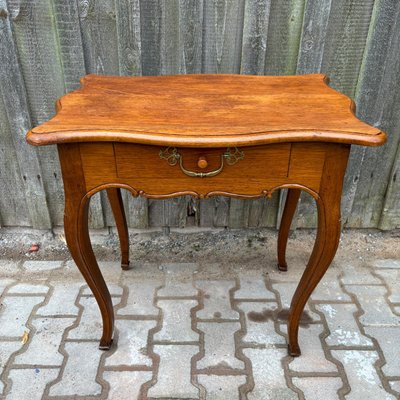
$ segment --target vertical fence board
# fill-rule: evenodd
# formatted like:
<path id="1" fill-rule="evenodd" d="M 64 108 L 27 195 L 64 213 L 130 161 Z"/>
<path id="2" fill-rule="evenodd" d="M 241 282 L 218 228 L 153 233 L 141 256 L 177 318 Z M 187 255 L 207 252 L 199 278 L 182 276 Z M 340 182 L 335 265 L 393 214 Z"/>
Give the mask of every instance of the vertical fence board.
<path id="1" fill-rule="evenodd" d="M 134 76 L 142 74 L 141 39 L 140 14 L 140 0 L 121 0 L 116 2 L 116 21 L 118 44 L 119 74 L 125 76 Z M 134 228 L 146 228 L 148 225 L 148 204 L 147 199 L 140 197 L 135 198 L 127 191 L 123 191 L 122 196 L 126 211 L 128 222 L 128 226 Z M 108 204 L 104 208 L 107 216 L 106 220 L 110 219 L 109 215 L 110 211 Z"/>
<path id="2" fill-rule="evenodd" d="M 290 0 L 284 3 L 272 1 L 270 6 L 268 30 L 264 72 L 267 75 L 285 75 L 296 73 L 298 55 L 300 42 L 300 35 L 302 28 L 305 0 Z M 272 226 L 276 226 L 277 222 L 277 216 L 280 212 L 280 191 L 275 191 L 270 201 L 270 206 L 268 209 L 268 215 L 267 220 L 273 222 Z"/>
<path id="3" fill-rule="evenodd" d="M 28 104 L 33 125 L 40 124 L 54 115 L 55 111 L 54 103 L 56 99 L 64 93 L 64 86 L 56 32 L 52 7 L 50 0 L 40 0 L 33 2 L 25 0 L 10 0 L 9 3 L 14 32 L 19 55 L 19 60 L 25 84 Z M 59 225 L 63 223 L 63 194 L 60 168 L 55 146 L 37 149 L 41 166 L 41 179 L 44 185 L 51 219 L 53 225 Z"/>
<path id="4" fill-rule="evenodd" d="M 325 44 L 325 48 L 322 67 L 322 71 L 328 74 L 331 79 L 331 86 L 354 98 L 354 95 L 360 69 L 374 4 L 374 0 L 366 0 L 361 2 L 358 0 L 338 0 L 332 2 Z"/>
<path id="5" fill-rule="evenodd" d="M 302 30 L 303 13 L 305 0 L 289 0 L 284 2 L 272 1 L 270 13 L 270 21 L 268 29 L 268 33 L 266 54 L 265 75 L 283 75 L 294 74 L 296 69 L 299 47 L 301 28 Z"/>
<path id="6" fill-rule="evenodd" d="M 0 56 L 2 61 L 0 64 L 0 80 L 2 84 L 1 94 L 6 111 L 9 126 L 12 132 L 11 135 L 17 158 L 20 172 L 24 183 L 24 193 L 25 197 L 29 202 L 29 211 L 30 221 L 33 227 L 38 228 L 51 228 L 52 224 L 43 179 L 43 175 L 40 163 L 36 149 L 27 146 L 25 142 L 25 134 L 31 127 L 31 121 L 29 113 L 24 82 L 21 72 L 16 46 L 14 44 L 10 21 L 15 16 L 13 6 L 18 6 L 21 4 L 12 4 L 7 12 L 7 5 L 4 0 L 0 0 L 0 7 L 6 15 L 0 19 L 0 23 L 2 26 L 0 30 Z"/>
<path id="7" fill-rule="evenodd" d="M 399 145 L 392 170 L 390 176 L 387 190 L 381 216 L 379 223 L 379 228 L 387 230 L 388 229 L 400 229 L 400 145 Z M 398 129 L 400 129 L 400 125 L 399 123 Z"/>
<path id="8" fill-rule="evenodd" d="M 331 0 L 309 0 L 305 3 L 303 22 L 297 64 L 297 74 L 318 73 L 321 71 L 327 29 L 331 8 Z M 292 227 L 315 227 L 317 222 L 316 204 L 314 200 L 309 194 L 302 192 Z M 280 207 L 279 214 L 282 214 L 284 203 L 284 195 L 280 202 Z"/>
<path id="9" fill-rule="evenodd" d="M 78 0 L 78 6 L 80 23 L 86 70 L 89 73 L 119 75 L 119 63 L 115 0 Z M 98 193 L 91 200 L 91 206 L 89 215 L 92 227 L 100 228 L 104 226 L 104 214 L 110 216 L 110 211 L 108 202 L 104 193 Z"/>
<path id="10" fill-rule="evenodd" d="M 80 27 L 78 7 L 76 0 L 53 0 L 53 7 L 55 20 L 57 31 L 57 36 L 59 48 L 59 53 L 61 60 L 65 91 L 69 92 L 79 87 L 79 79 L 86 74 L 81 31 Z"/>
<path id="11" fill-rule="evenodd" d="M 205 73 L 240 73 L 240 66 L 244 17 L 244 8 L 245 4 L 244 0 L 204 0 L 204 9 L 203 13 L 204 17 L 203 28 L 203 47 L 202 70 Z M 205 217 L 200 216 L 200 221 L 204 223 L 207 214 L 213 213 L 208 216 L 208 220 L 216 221 L 227 221 L 229 225 L 237 226 L 237 222 L 233 215 L 234 209 L 241 215 L 247 215 L 244 211 L 246 206 L 243 200 L 235 199 L 229 199 L 213 198 L 206 202 L 200 202 L 200 214 Z M 220 214 L 224 212 L 229 212 L 226 216 Z M 225 207 L 229 202 L 229 208 Z"/>
<path id="12" fill-rule="evenodd" d="M 18 163 L 17 155 L 13 143 L 12 132 L 9 126 L 5 107 L 2 99 L 1 88 L 0 89 L 0 184 L 0 225 L 9 226 L 30 226 L 29 215 L 25 196 L 20 195 L 24 192 L 24 187 Z M 0 41 L 2 37 L 0 33 Z M 3 58 L 0 55 L 0 60 Z M 0 26 L 2 22 L 0 19 Z"/>
<path id="13" fill-rule="evenodd" d="M 307 0 L 304 11 L 303 27 L 302 31 L 298 58 L 297 69 L 297 74 L 318 73 L 321 71 L 323 57 L 328 24 L 332 0 Z"/>
<path id="14" fill-rule="evenodd" d="M 355 149 L 351 157 L 345 184 L 345 191 L 352 194 L 352 198 L 346 198 L 345 208 L 346 226 L 351 227 L 374 227 L 378 226 L 388 182 L 399 139 L 398 123 L 400 110 L 399 99 L 400 84 L 398 79 L 400 72 L 399 50 L 400 42 L 400 3 L 388 0 L 380 3 L 380 7 L 375 9 L 373 18 L 371 22 L 369 39 L 360 76 L 357 93 L 358 115 L 366 121 L 379 127 L 388 133 L 388 142 L 382 147 L 375 149 Z"/>
<path id="15" fill-rule="evenodd" d="M 241 45 L 243 26 L 244 0 L 204 0 L 203 52 L 203 72 L 208 73 L 240 73 Z"/>
<path id="16" fill-rule="evenodd" d="M 263 75 L 265 68 L 265 61 L 268 36 L 268 30 L 271 4 L 271 0 L 261 0 L 254 2 L 247 1 L 245 4 L 244 21 L 242 46 L 241 67 L 241 73 L 246 74 Z"/>

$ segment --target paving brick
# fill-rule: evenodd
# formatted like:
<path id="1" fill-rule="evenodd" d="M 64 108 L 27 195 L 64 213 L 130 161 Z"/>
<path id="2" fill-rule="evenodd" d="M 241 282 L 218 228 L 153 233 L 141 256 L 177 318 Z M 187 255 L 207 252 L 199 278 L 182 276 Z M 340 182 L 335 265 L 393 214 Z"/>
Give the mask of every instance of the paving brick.
<path id="1" fill-rule="evenodd" d="M 147 354 L 147 347 L 148 330 L 156 326 L 156 321 L 118 320 L 116 322 L 116 327 L 119 333 L 116 351 L 113 354 L 106 358 L 105 365 L 110 366 L 122 365 L 126 366 L 139 365 L 152 366 L 152 359 Z"/>
<path id="2" fill-rule="evenodd" d="M 128 290 L 128 295 L 127 302 L 126 306 L 118 310 L 118 315 L 148 315 L 157 316 L 159 312 L 158 308 L 154 306 L 153 301 L 155 294 L 156 289 L 160 286 L 160 282 L 156 281 L 141 281 L 127 286 Z"/>
<path id="3" fill-rule="evenodd" d="M 270 348 L 266 349 L 252 349 L 248 348 L 243 350 L 244 355 L 249 358 L 251 362 L 255 387 L 248 395 L 248 400 L 298 400 L 298 395 L 289 388 L 287 387 L 281 360 L 287 356 L 287 350 Z"/>
<path id="4" fill-rule="evenodd" d="M 251 276 L 243 274 L 239 274 L 240 288 L 234 292 L 234 299 L 262 299 L 275 300 L 275 294 L 266 288 L 263 276 Z"/>
<path id="5" fill-rule="evenodd" d="M 246 377 L 242 375 L 236 376 L 228 376 L 206 375 L 198 375 L 198 382 L 205 388 L 206 392 L 206 400 L 240 400 L 239 387 L 246 383 Z"/>
<path id="6" fill-rule="evenodd" d="M 45 285 L 37 284 L 20 283 L 16 285 L 9 289 L 8 294 L 45 294 L 49 291 L 49 287 Z"/>
<path id="7" fill-rule="evenodd" d="M 386 325 L 396 326 L 400 324 L 400 317 L 393 314 L 389 306 L 385 300 L 384 296 L 388 290 L 382 286 L 346 286 L 346 289 L 350 292 L 356 295 L 361 306 L 365 313 L 358 318 L 363 325 L 369 326 Z"/>
<path id="8" fill-rule="evenodd" d="M 199 390 L 191 382 L 191 378 L 190 374 L 191 368 L 191 359 L 199 350 L 199 346 L 185 345 L 158 345 L 154 347 L 154 352 L 160 356 L 160 361 L 156 384 L 149 389 L 148 394 L 148 398 L 179 399 L 199 399 Z"/>
<path id="9" fill-rule="evenodd" d="M 311 295 L 311 299 L 315 301 L 327 302 L 332 301 L 352 301 L 349 295 L 343 292 L 338 278 L 342 270 L 335 268 L 329 268 L 323 278 L 319 283 L 316 288 Z"/>
<path id="10" fill-rule="evenodd" d="M 13 276 L 18 275 L 22 272 L 21 271 L 19 267 L 19 262 L 17 262 L 10 260 L 0 259 L 0 275 L 3 276 Z"/>
<path id="11" fill-rule="evenodd" d="M 19 350 L 22 346 L 22 343 L 19 341 L 15 342 L 11 342 L 1 341 L 0 344 L 0 377 L 3 372 L 4 369 L 12 354 Z M 2 381 L 0 381 L 0 395 L 2 394 L 4 387 L 4 385 Z"/>
<path id="12" fill-rule="evenodd" d="M 53 285 L 54 289 L 53 292 L 47 304 L 39 308 L 37 312 L 38 315 L 52 316 L 67 315 L 78 315 L 79 308 L 75 304 L 76 299 L 79 293 L 80 287 L 81 289 L 81 284 L 77 283 L 56 283 Z"/>
<path id="13" fill-rule="evenodd" d="M 54 261 L 34 260 L 28 260 L 23 263 L 23 269 L 30 272 L 36 272 L 47 271 L 57 269 L 62 267 L 63 261 Z"/>
<path id="14" fill-rule="evenodd" d="M 377 275 L 378 275 L 383 278 L 386 284 L 389 288 L 391 292 L 391 293 L 388 299 L 391 303 L 400 303 L 400 269 L 398 270 L 381 270 L 377 271 Z"/>
<path id="15" fill-rule="evenodd" d="M 330 400 L 339 399 L 337 392 L 343 385 L 343 381 L 339 378 L 329 377 L 307 377 L 305 378 L 293 378 L 292 380 L 294 385 L 301 390 L 304 394 L 305 399 L 310 400 L 319 400 L 323 399 Z"/>
<path id="16" fill-rule="evenodd" d="M 400 380 L 396 381 L 390 381 L 389 383 L 393 391 L 394 390 L 398 395 L 400 399 Z"/>
<path id="17" fill-rule="evenodd" d="M 319 335 L 325 330 L 321 324 L 311 324 L 308 328 L 300 327 L 299 332 L 299 343 L 301 350 L 301 356 L 293 359 L 293 361 L 289 363 L 289 368 L 294 371 L 301 372 L 312 372 L 316 373 L 323 372 L 337 372 L 337 368 L 335 364 L 326 359 Z"/>
<path id="18" fill-rule="evenodd" d="M 197 369 L 212 368 L 244 369 L 244 363 L 235 356 L 236 351 L 234 337 L 235 332 L 241 329 L 240 323 L 232 322 L 227 322 L 221 323 L 215 322 L 213 323 L 208 322 L 204 323 L 198 323 L 196 327 L 204 333 L 204 348 L 205 352 L 204 357 L 197 362 Z"/>
<path id="19" fill-rule="evenodd" d="M 374 399 L 385 400 L 395 400 L 394 396 L 385 391 L 374 367 L 374 363 L 378 360 L 378 354 L 373 351 L 341 350 L 336 350 L 331 352 L 335 358 L 342 362 L 352 391 L 346 395 L 346 400 Z"/>
<path id="20" fill-rule="evenodd" d="M 195 270 L 198 269 L 198 264 L 192 263 L 176 263 L 172 264 L 166 264 L 162 265 L 162 268 L 165 272 L 165 286 L 158 291 L 158 296 L 195 296 L 198 294 L 198 290 L 194 287 L 191 278 Z"/>
<path id="21" fill-rule="evenodd" d="M 59 372 L 59 368 L 30 368 L 28 369 L 11 369 L 9 372 L 9 377 L 12 381 L 12 385 L 11 390 L 7 396 L 7 400 L 19 400 L 29 398 L 29 400 L 41 400 L 43 395 L 44 390 L 47 384 L 56 379 Z M 29 394 L 27 398 L 27 388 L 29 388 Z"/>
<path id="22" fill-rule="evenodd" d="M 382 284 L 379 279 L 372 275 L 372 269 L 365 266 L 356 267 L 351 265 L 344 265 L 343 268 L 344 274 L 341 279 L 344 285 L 351 285 L 353 284 L 358 285 L 378 284 Z"/>
<path id="23" fill-rule="evenodd" d="M 400 269 L 400 260 L 398 259 L 384 259 L 382 260 L 378 260 L 374 261 L 373 266 L 377 268 L 388 269 Z"/>
<path id="24" fill-rule="evenodd" d="M 141 386 L 152 378 L 152 372 L 148 371 L 107 371 L 103 373 L 103 377 L 110 385 L 110 390 L 107 399 L 110 400 L 117 400 L 130 399 L 134 400 L 139 399 L 139 395 Z"/>
<path id="25" fill-rule="evenodd" d="M 154 340 L 159 341 L 179 342 L 192 341 L 199 341 L 199 334 L 193 331 L 191 325 L 191 309 L 197 306 L 198 302 L 194 300 L 182 300 L 158 300 L 157 305 L 162 308 L 163 318 L 162 327 L 160 331 L 155 333 Z"/>
<path id="26" fill-rule="evenodd" d="M 400 325 L 394 327 L 366 327 L 365 330 L 367 334 L 374 338 L 378 340 L 380 348 L 382 349 L 386 362 L 386 364 L 382 367 L 382 371 L 385 375 L 395 377 L 393 376 L 400 377 L 400 348 L 399 344 L 400 332 Z"/>
<path id="27" fill-rule="evenodd" d="M 204 292 L 204 308 L 198 311 L 197 312 L 197 318 L 202 319 L 216 319 L 223 318 L 221 319 L 239 320 L 239 313 L 232 309 L 229 294 L 229 290 L 235 287 L 235 281 L 215 280 L 212 281 L 202 280 L 194 282 L 196 287 Z"/>
<path id="28" fill-rule="evenodd" d="M 96 376 L 100 358 L 104 353 L 98 350 L 98 342 L 71 342 L 65 344 L 65 350 L 68 356 L 64 371 L 60 381 L 51 386 L 49 394 L 52 396 L 82 396 L 99 395 L 102 390 L 101 385 L 96 382 Z"/>
<path id="29" fill-rule="evenodd" d="M 298 283 L 304 271 L 304 265 L 294 265 L 290 264 L 288 259 L 288 271 L 280 271 L 275 264 L 272 268 L 268 270 L 268 277 L 275 282 L 284 283 Z"/>
<path id="30" fill-rule="evenodd" d="M 80 297 L 80 305 L 84 307 L 80 321 L 78 326 L 70 331 L 69 331 L 68 335 L 68 339 L 98 339 L 101 337 L 102 327 L 102 320 L 99 308 L 96 301 L 94 297 Z M 120 298 L 112 298 L 114 306 L 120 302 Z"/>
<path id="31" fill-rule="evenodd" d="M 242 342 L 246 344 L 262 344 L 268 346 L 272 346 L 278 344 L 286 344 L 286 339 L 277 333 L 274 326 L 275 312 L 277 308 L 277 304 L 272 302 L 244 302 L 242 303 L 238 303 L 238 308 L 245 313 L 245 324 L 247 332 L 242 339 Z"/>
<path id="32" fill-rule="evenodd" d="M 58 366 L 62 364 L 64 357 L 58 350 L 61 343 L 62 336 L 65 329 L 73 323 L 75 319 L 69 318 L 37 318 L 32 320 L 32 325 L 37 329 L 33 336 L 27 350 L 23 353 L 18 355 L 15 359 L 14 364 L 40 365 L 45 365 Z"/>
<path id="33" fill-rule="evenodd" d="M 108 284 L 107 282 L 107 286 L 111 296 L 121 296 L 123 292 L 123 288 L 120 286 L 116 284 Z M 82 294 L 85 295 L 89 295 L 93 296 L 93 292 L 91 290 L 88 286 L 86 286 L 83 291 Z"/>
<path id="34" fill-rule="evenodd" d="M 356 304 L 321 304 L 316 306 L 316 309 L 324 313 L 330 331 L 330 335 L 325 339 L 327 344 L 331 346 L 372 346 L 373 344 L 371 340 L 361 333 L 353 314 L 358 311 Z"/>
<path id="35" fill-rule="evenodd" d="M 10 297 L 6 296 L 2 301 L 0 307 L 0 336 L 13 337 L 21 337 L 26 330 L 30 330 L 26 327 L 26 323 L 34 307 L 45 299 L 41 296 L 18 297 L 14 296 Z"/>
<path id="36" fill-rule="evenodd" d="M 2 296 L 6 288 L 10 285 L 15 282 L 13 279 L 7 278 L 2 278 L 4 279 L 0 279 L 0 296 Z"/>
<path id="37" fill-rule="evenodd" d="M 273 288 L 279 292 L 281 302 L 283 310 L 287 311 L 289 310 L 291 301 L 294 293 L 299 283 L 295 283 L 289 282 L 291 283 L 274 283 Z M 311 310 L 307 303 L 304 310 L 303 318 L 313 322 L 320 321 L 319 315 Z"/>

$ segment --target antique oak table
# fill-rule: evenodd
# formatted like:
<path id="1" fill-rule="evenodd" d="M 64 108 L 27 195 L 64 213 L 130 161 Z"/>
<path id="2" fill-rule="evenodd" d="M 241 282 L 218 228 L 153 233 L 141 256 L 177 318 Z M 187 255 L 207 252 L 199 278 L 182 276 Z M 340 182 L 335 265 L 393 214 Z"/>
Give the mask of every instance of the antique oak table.
<path id="1" fill-rule="evenodd" d="M 104 326 L 99 348 L 108 350 L 112 342 L 114 319 L 111 297 L 92 251 L 88 228 L 88 208 L 90 197 L 104 188 L 107 192 L 117 225 L 122 255 L 122 268 L 128 268 L 129 241 L 120 188 L 128 189 L 133 195 L 160 199 L 186 195 L 202 198 L 218 195 L 246 198 L 270 197 L 275 190 L 287 187 L 288 193 L 278 236 L 278 267 L 286 271 L 285 253 L 289 230 L 301 190 L 308 192 L 316 201 L 318 210 L 318 231 L 313 251 L 291 302 L 288 325 L 289 354 L 299 356 L 298 334 L 299 321 L 307 300 L 331 263 L 338 245 L 340 233 L 340 202 L 344 175 L 351 145 L 377 146 L 384 143 L 386 134 L 354 117 L 354 103 L 347 97 L 330 88 L 324 75 L 312 75 L 277 77 L 229 75 L 192 75 L 149 77 L 117 77 L 88 75 L 81 80 L 81 88 L 62 97 L 57 103 L 57 113 L 54 118 L 27 133 L 27 142 L 36 146 L 57 144 L 65 189 L 65 235 L 70 252 L 96 299 L 101 311 Z"/>

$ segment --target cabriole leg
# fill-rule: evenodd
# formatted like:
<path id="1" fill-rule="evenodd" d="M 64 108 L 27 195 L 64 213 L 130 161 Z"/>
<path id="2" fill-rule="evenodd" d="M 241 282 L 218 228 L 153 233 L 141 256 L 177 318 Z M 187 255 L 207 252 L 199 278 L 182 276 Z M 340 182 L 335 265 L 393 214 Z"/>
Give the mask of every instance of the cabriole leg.
<path id="1" fill-rule="evenodd" d="M 282 271 L 287 271 L 286 252 L 287 245 L 290 228 L 296 209 L 300 195 L 301 191 L 300 189 L 289 188 L 288 191 L 283 212 L 279 230 L 278 239 L 277 246 L 278 244 L 278 269 Z"/>
<path id="2" fill-rule="evenodd" d="M 121 265 L 122 269 L 127 270 L 129 269 L 129 233 L 125 214 L 124 209 L 120 188 L 110 188 L 106 190 L 110 203 L 116 224 L 120 242 L 121 256 Z"/>

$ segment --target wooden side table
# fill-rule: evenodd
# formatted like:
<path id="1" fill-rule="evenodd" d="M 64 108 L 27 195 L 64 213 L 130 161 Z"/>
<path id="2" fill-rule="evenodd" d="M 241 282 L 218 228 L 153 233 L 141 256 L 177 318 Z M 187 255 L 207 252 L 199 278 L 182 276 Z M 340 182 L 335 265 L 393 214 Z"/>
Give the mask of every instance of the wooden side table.
<path id="1" fill-rule="evenodd" d="M 104 326 L 99 348 L 108 350 L 112 342 L 114 318 L 110 295 L 93 253 L 88 232 L 88 207 L 91 196 L 101 190 L 106 189 L 113 210 L 120 239 L 123 268 L 128 268 L 129 241 L 120 188 L 128 189 L 133 195 L 160 199 L 189 194 L 200 198 L 221 195 L 244 198 L 270 197 L 273 191 L 282 188 L 289 188 L 278 239 L 278 265 L 281 270 L 286 270 L 285 253 L 289 228 L 302 189 L 315 198 L 318 209 L 318 233 L 311 256 L 291 302 L 288 326 L 289 354 L 299 356 L 298 334 L 299 321 L 307 300 L 331 263 L 338 245 L 340 233 L 340 204 L 342 185 L 351 144 L 377 146 L 385 143 L 385 133 L 360 121 L 354 115 L 354 103 L 347 97 L 329 88 L 325 75 L 313 75 L 278 77 L 230 75 L 192 75 L 149 77 L 113 77 L 89 75 L 82 79 L 82 87 L 58 100 L 56 117 L 27 133 L 27 142 L 35 146 L 57 144 L 64 182 L 65 198 L 65 235 L 70 252 L 96 299 L 101 311 Z"/>

